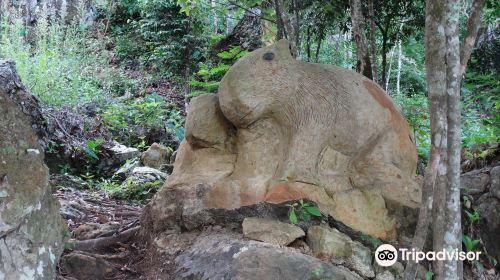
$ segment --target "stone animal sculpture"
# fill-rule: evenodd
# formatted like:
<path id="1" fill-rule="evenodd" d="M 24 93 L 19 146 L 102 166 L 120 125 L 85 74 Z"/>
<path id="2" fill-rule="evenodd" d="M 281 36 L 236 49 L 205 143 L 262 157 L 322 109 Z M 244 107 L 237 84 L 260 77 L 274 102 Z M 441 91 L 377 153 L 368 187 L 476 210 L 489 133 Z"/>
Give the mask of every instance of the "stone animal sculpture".
<path id="1" fill-rule="evenodd" d="M 221 81 L 218 94 L 203 94 L 192 101 L 186 123 L 186 139 L 182 142 L 178 151 L 173 173 L 147 208 L 145 215 L 153 217 L 152 226 L 159 231 L 173 226 L 192 227 L 216 221 L 214 215 L 207 214 L 207 209 L 236 209 L 261 202 L 278 203 L 303 198 L 316 202 L 324 214 L 329 215 L 356 230 L 385 239 L 396 237 L 397 229 L 404 226 L 405 219 L 397 215 L 402 208 L 417 209 L 421 199 L 421 189 L 415 178 L 417 154 L 407 123 L 389 97 L 377 84 L 355 72 L 333 66 L 300 62 L 291 57 L 288 41 L 282 40 L 273 45 L 256 50 L 235 63 Z"/>

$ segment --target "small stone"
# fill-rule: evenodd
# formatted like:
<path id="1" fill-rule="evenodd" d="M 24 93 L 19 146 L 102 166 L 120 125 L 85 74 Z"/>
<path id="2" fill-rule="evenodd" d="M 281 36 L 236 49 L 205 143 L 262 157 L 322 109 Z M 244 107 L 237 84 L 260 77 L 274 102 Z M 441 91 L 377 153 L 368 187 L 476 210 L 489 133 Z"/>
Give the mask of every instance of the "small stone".
<path id="1" fill-rule="evenodd" d="M 137 148 L 128 147 L 117 142 L 113 142 L 114 146 L 109 149 L 112 151 L 113 155 L 113 161 L 116 162 L 120 162 L 118 163 L 124 162 L 129 159 L 132 159 L 136 157 L 140 156 L 140 152 Z"/>
<path id="2" fill-rule="evenodd" d="M 28 149 L 26 150 L 28 154 L 33 155 L 39 155 L 40 153 L 41 152 L 37 149 Z"/>
<path id="3" fill-rule="evenodd" d="M 168 163 L 169 158 L 172 151 L 168 148 L 162 145 L 157 143 L 154 143 L 142 154 L 141 159 L 142 163 L 146 166 L 151 167 L 156 169 L 160 169 L 162 165 Z"/>
<path id="4" fill-rule="evenodd" d="M 251 239 L 261 241 L 268 243 L 282 246 L 287 245 L 291 243 L 298 238 L 305 236 L 305 234 L 303 230 L 297 226 L 290 224 L 277 221 L 269 219 L 259 218 L 245 218 L 242 225 L 243 229 L 243 233 L 245 237 Z"/>
<path id="5" fill-rule="evenodd" d="M 348 257 L 352 255 L 351 239 L 346 235 L 333 228 L 329 228 L 325 226 L 313 226 L 309 228 L 307 235 L 307 242 L 316 257 Z"/>
<path id="6" fill-rule="evenodd" d="M 126 162 L 123 166 L 122 166 L 114 173 L 113 178 L 117 178 L 118 179 L 123 180 L 128 176 L 129 176 L 133 169 L 140 166 L 140 163 L 138 159 L 137 158 Z"/>
<path id="7" fill-rule="evenodd" d="M 386 270 L 378 274 L 377 275 L 375 279 L 376 280 L 394 280 L 395 278 L 393 274 L 388 270 Z"/>
<path id="8" fill-rule="evenodd" d="M 63 256 L 61 261 L 61 265 L 65 272 L 71 275 L 78 276 L 78 279 L 106 279 L 109 275 L 115 271 L 114 267 L 110 263 L 103 259 L 99 257 L 92 256 L 79 253 L 70 253 L 70 254 Z"/>

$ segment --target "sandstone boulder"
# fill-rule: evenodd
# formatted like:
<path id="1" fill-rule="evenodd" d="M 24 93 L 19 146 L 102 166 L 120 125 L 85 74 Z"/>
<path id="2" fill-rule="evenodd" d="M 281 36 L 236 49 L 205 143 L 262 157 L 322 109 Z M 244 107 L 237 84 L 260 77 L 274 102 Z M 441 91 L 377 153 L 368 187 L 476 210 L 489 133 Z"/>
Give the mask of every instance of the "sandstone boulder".
<path id="1" fill-rule="evenodd" d="M 273 45 L 259 49 L 240 59 L 227 73 L 221 82 L 218 94 L 201 95 L 192 101 L 186 123 L 186 138 L 180 145 L 172 175 L 144 212 L 143 223 L 157 232 L 178 226 L 194 217 L 207 215 L 207 209 L 236 209 L 261 202 L 279 203 L 304 198 L 316 202 L 324 215 L 328 215 L 354 229 L 384 239 L 396 238 L 399 228 L 415 222 L 405 218 L 399 221 L 388 210 L 388 204 L 417 210 L 421 199 L 421 188 L 415 180 L 417 157 L 416 149 L 406 121 L 387 95 L 377 84 L 357 73 L 333 66 L 305 63 L 292 59 L 287 41 L 280 41 Z"/>
<path id="2" fill-rule="evenodd" d="M 0 279 L 55 279 L 56 266 L 64 246 L 64 234 L 66 227 L 59 214 L 59 205 L 52 195 L 48 182 L 48 169 L 43 162 L 44 154 L 29 120 L 14 101 L 7 93 L 4 88 L 0 86 L 0 241 Z"/>
<path id="3" fill-rule="evenodd" d="M 244 237 L 251 239 L 266 242 L 272 244 L 283 246 L 291 243 L 298 238 L 305 236 L 304 231 L 300 227 L 290 224 L 277 221 L 271 219 L 257 218 L 252 217 L 250 218 L 245 218 L 242 225 Z"/>

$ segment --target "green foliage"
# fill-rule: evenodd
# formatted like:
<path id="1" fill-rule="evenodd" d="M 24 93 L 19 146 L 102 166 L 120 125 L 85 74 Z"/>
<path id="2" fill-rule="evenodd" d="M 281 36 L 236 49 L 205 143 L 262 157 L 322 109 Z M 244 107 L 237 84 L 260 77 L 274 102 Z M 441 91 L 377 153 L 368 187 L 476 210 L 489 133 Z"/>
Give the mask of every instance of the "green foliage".
<path id="1" fill-rule="evenodd" d="M 361 240 L 365 241 L 371 244 L 372 248 L 375 249 L 381 245 L 383 245 L 382 244 L 381 240 L 372 236 L 366 234 L 362 234 L 361 236 Z"/>
<path id="2" fill-rule="evenodd" d="M 89 139 L 85 141 L 85 145 L 83 149 L 88 161 L 94 163 L 99 160 L 98 154 L 99 154 L 98 148 L 104 143 L 104 140 L 99 138 L 100 139 L 94 139 L 96 140 Z"/>
<path id="3" fill-rule="evenodd" d="M 248 54 L 248 51 L 244 50 L 239 46 L 232 46 L 228 51 L 224 51 L 217 54 L 217 56 L 225 62 L 221 62 L 217 64 L 213 65 L 210 61 L 199 64 L 199 70 L 196 74 L 196 79 L 191 79 L 189 82 L 194 90 L 187 97 L 194 97 L 199 95 L 205 93 L 217 92 L 219 85 L 220 81 L 225 74 L 233 63 L 240 58 Z"/>
<path id="4" fill-rule="evenodd" d="M 295 224 L 298 222 L 298 217 L 299 217 L 303 220 L 306 221 L 310 220 L 312 216 L 320 217 L 322 216 L 320 210 L 316 207 L 309 203 L 303 201 L 303 199 L 301 199 L 288 205 L 289 207 L 288 215 L 290 223 Z M 299 216 L 297 216 L 298 212 Z"/>
<path id="5" fill-rule="evenodd" d="M 104 121 L 115 138 L 127 143 L 136 144 L 140 144 L 145 139 L 140 135 L 134 140 L 131 133 L 133 127 L 138 126 L 146 126 L 149 130 L 160 131 L 168 131 L 174 128 L 175 134 L 179 141 L 183 139 L 183 119 L 177 109 L 168 106 L 161 96 L 156 93 L 153 93 L 141 98 L 112 103 L 102 114 Z"/>
<path id="6" fill-rule="evenodd" d="M 471 72 L 466 74 L 462 92 L 462 119 L 463 127 L 462 131 L 463 137 L 463 144 L 466 148 L 476 144 L 496 143 L 500 141 L 500 82 L 494 73 L 486 74 L 482 74 Z"/>
<path id="7" fill-rule="evenodd" d="M 466 213 L 467 217 L 472 225 L 480 219 L 480 214 L 478 209 L 474 209 L 474 211 L 472 212 L 465 210 L 463 211 Z"/>
<path id="8" fill-rule="evenodd" d="M 109 180 L 104 180 L 99 184 L 99 188 L 107 192 L 111 197 L 119 199 L 135 200 L 140 201 L 144 201 L 151 198 L 156 191 L 158 191 L 162 184 L 162 182 L 158 180 L 147 182 L 140 184 L 131 179 L 127 179 L 126 181 L 121 184 L 121 185 L 113 181 Z"/>
<path id="9" fill-rule="evenodd" d="M 433 275 L 434 275 L 431 271 L 427 271 L 425 274 L 425 280 L 431 280 L 433 279 Z"/>
<path id="10" fill-rule="evenodd" d="M 190 70 L 203 56 L 202 50 L 206 43 L 207 37 L 201 34 L 203 27 L 197 18 L 188 16 L 184 13 L 185 9 L 174 0 L 143 0 L 139 1 L 122 1 L 113 14 L 112 29 L 116 37 L 116 52 L 122 60 L 129 58 L 137 58 L 140 62 L 152 67 L 160 76 L 169 77 L 186 77 L 186 70 Z"/>
<path id="11" fill-rule="evenodd" d="M 30 31 L 30 39 L 25 38 L 27 32 L 21 15 L 13 8 L 0 11 L 2 21 L 0 25 L 0 57 L 15 60 L 18 73 L 22 79 L 24 85 L 46 103 L 59 106 L 64 105 L 74 105 L 94 101 L 101 101 L 106 97 L 108 90 L 105 80 L 107 80 L 107 55 L 104 51 L 104 41 L 93 38 L 82 27 L 78 22 L 71 24 L 63 25 L 64 19 L 50 18 L 46 8 L 42 7 L 36 15 L 37 19 L 36 23 Z M 27 44 L 26 40 L 32 40 L 31 44 Z"/>
<path id="12" fill-rule="evenodd" d="M 480 243 L 480 240 L 474 240 L 470 238 L 470 237 L 466 235 L 462 235 L 462 239 L 463 243 L 467 250 L 467 251 L 471 252 L 475 250 L 476 245 Z"/>

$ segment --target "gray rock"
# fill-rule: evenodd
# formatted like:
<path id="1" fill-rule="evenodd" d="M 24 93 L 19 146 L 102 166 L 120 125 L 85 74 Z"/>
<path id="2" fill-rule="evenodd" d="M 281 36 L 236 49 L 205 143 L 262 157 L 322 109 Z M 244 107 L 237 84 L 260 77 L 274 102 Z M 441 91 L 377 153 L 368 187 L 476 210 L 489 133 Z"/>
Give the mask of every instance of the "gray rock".
<path id="1" fill-rule="evenodd" d="M 496 166 L 490 170 L 491 183 L 490 188 L 490 193 L 495 197 L 498 199 L 500 199 L 500 166 Z"/>
<path id="2" fill-rule="evenodd" d="M 346 259 L 346 266 L 356 272 L 362 276 L 367 278 L 371 278 L 375 277 L 375 272 L 372 266 L 373 255 L 372 251 L 361 244 L 361 243 L 352 241 L 351 245 L 352 251 L 352 255 Z"/>
<path id="3" fill-rule="evenodd" d="M 335 266 L 310 256 L 299 253 L 289 248 L 279 248 L 270 244 L 252 241 L 239 240 L 237 236 L 222 234 L 213 234 L 199 237 L 190 248 L 176 258 L 178 275 L 174 275 L 174 279 L 223 279 L 268 280 L 275 279 L 299 280 L 306 279 L 334 279 L 361 280 L 362 278 L 342 266 Z"/>
<path id="4" fill-rule="evenodd" d="M 478 207 L 481 215 L 480 226 L 481 224 L 479 233 L 481 238 L 484 242 L 489 254 L 497 259 L 500 259 L 500 201 L 497 199 L 492 197 L 485 200 Z"/>
<path id="5" fill-rule="evenodd" d="M 63 249 L 64 240 L 63 233 L 67 229 L 59 214 L 59 205 L 52 195 L 48 182 L 48 169 L 44 163 L 44 155 L 28 118 L 19 108 L 10 96 L 6 94 L 6 90 L 0 83 L 0 189 L 2 193 L 0 200 L 0 279 L 55 279 L 56 265 Z M 0 62 L 0 77 L 5 78 L 7 74 L 2 72 L 2 62 Z M 38 153 L 32 152 L 38 149 Z"/>
<path id="6" fill-rule="evenodd" d="M 336 229 L 323 226 L 313 226 L 308 229 L 307 235 L 307 243 L 312 250 L 314 255 L 318 257 L 341 257 L 339 258 L 349 257 L 352 255 L 352 251 L 351 240 L 348 236 L 340 232 Z"/>
<path id="7" fill-rule="evenodd" d="M 96 257 L 95 255 L 87 255 L 82 252 L 74 252 L 69 254 L 62 257 L 61 262 L 61 267 L 64 272 L 75 277 L 80 280 L 93 279 L 105 279 L 111 275 L 115 270 L 112 264 L 100 257 Z"/>
<path id="8" fill-rule="evenodd" d="M 395 278 L 393 274 L 388 270 L 386 270 L 379 273 L 378 273 L 375 279 L 376 280 L 394 280 Z"/>
<path id="9" fill-rule="evenodd" d="M 113 154 L 112 158 L 114 162 L 118 162 L 122 163 L 130 159 L 132 159 L 140 156 L 140 152 L 137 148 L 128 147 L 117 142 L 112 143 L 114 144 L 110 149 L 110 150 Z"/>
<path id="10" fill-rule="evenodd" d="M 281 246 L 290 244 L 291 243 L 298 238 L 305 236 L 305 234 L 303 230 L 297 226 L 291 224 L 285 223 L 270 219 L 260 218 L 255 218 L 245 218 L 242 225 L 243 231 L 244 236 L 247 238 Z"/>
<path id="11" fill-rule="evenodd" d="M 157 169 L 160 169 L 162 165 L 167 164 L 169 160 L 169 158 L 171 154 L 171 150 L 168 148 L 162 145 L 157 143 L 153 143 L 141 156 L 141 161 L 143 165 Z"/>
<path id="12" fill-rule="evenodd" d="M 140 166 L 140 162 L 138 158 L 136 158 L 129 161 L 128 161 L 122 166 L 114 173 L 113 178 L 114 178 L 122 180 L 129 176 L 133 169 Z"/>
<path id="13" fill-rule="evenodd" d="M 490 177 L 488 173 L 488 169 L 481 169 L 479 170 L 475 170 L 462 174 L 460 178 L 461 182 L 461 188 L 465 192 L 471 194 L 478 194 L 484 192 L 486 188 L 490 181 Z"/>
<path id="14" fill-rule="evenodd" d="M 168 175 L 165 173 L 155 169 L 148 167 L 135 167 L 131 172 L 129 177 L 120 185 L 120 189 L 111 194 L 112 196 L 122 198 L 147 198 L 151 196 L 162 186 Z"/>

